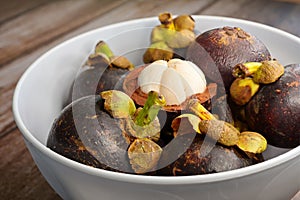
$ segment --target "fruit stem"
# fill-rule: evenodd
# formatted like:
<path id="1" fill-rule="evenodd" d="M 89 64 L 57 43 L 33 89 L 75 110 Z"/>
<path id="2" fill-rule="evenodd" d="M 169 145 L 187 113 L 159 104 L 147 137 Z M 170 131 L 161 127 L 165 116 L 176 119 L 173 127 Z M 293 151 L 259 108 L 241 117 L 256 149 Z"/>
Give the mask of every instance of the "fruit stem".
<path id="1" fill-rule="evenodd" d="M 174 25 L 171 13 L 166 12 L 164 13 L 159 14 L 159 20 L 161 23 L 162 27 L 166 28 L 170 30 L 175 30 L 175 25 Z"/>
<path id="2" fill-rule="evenodd" d="M 144 106 L 138 113 L 135 119 L 134 120 L 135 124 L 142 127 L 148 125 L 155 119 L 158 114 L 159 110 L 166 104 L 165 98 L 157 93 L 158 92 L 151 91 L 148 93 L 148 97 Z"/>
<path id="3" fill-rule="evenodd" d="M 198 100 L 194 99 L 191 99 L 189 102 L 188 106 L 189 110 L 190 110 L 202 120 L 210 120 L 217 119 L 202 105 L 201 104 Z"/>
<path id="4" fill-rule="evenodd" d="M 260 62 L 249 62 L 245 63 L 237 64 L 233 69 L 232 75 L 237 78 L 244 78 L 253 75 L 262 65 L 262 63 Z"/>
<path id="5" fill-rule="evenodd" d="M 262 65 L 253 75 L 253 80 L 258 83 L 265 84 L 269 84 L 274 82 L 280 78 L 284 73 L 284 67 L 276 60 L 272 60 L 268 61 L 264 61 L 263 60 Z"/>

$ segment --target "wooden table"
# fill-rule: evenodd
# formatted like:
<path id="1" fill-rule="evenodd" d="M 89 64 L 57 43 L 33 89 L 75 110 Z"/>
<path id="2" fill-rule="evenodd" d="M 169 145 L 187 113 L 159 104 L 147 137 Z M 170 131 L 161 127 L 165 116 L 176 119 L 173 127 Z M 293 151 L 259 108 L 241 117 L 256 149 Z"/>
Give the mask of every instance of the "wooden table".
<path id="1" fill-rule="evenodd" d="M 0 121 L 0 199 L 61 199 L 47 183 L 38 170 L 25 146 L 22 136 L 14 121 L 11 108 L 14 89 L 17 81 L 30 64 L 49 49 L 66 40 L 81 33 L 103 26 L 121 21 L 150 16 L 157 16 L 160 12 L 168 11 L 174 14 L 212 15 L 227 16 L 261 22 L 282 29 L 300 37 L 300 4 L 263 0 L 168 0 L 164 1 L 156 0 L 134 0 L 130 1 L 122 0 L 84 0 L 79 1 L 63 0 L 53 1 L 45 0 L 0 0 L 0 7 Z"/>

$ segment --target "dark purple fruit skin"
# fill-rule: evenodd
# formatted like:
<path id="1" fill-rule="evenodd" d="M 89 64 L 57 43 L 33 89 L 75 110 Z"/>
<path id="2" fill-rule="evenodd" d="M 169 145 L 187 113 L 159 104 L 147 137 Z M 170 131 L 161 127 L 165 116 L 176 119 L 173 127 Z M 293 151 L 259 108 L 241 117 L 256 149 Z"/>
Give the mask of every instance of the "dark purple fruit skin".
<path id="1" fill-rule="evenodd" d="M 51 129 L 47 142 L 47 147 L 60 154 L 68 158 L 87 165 L 94 167 L 113 171 L 132 172 L 127 155 L 128 144 L 125 140 L 122 134 L 122 131 L 119 126 L 119 122 L 117 119 L 113 119 L 110 115 L 103 111 L 103 102 L 100 96 L 96 96 L 95 95 L 84 97 L 79 99 L 68 106 L 62 111 L 60 115 L 55 121 Z"/>
<path id="2" fill-rule="evenodd" d="M 198 134 L 185 134 L 177 137 L 172 141 L 172 145 L 169 145 L 164 148 L 160 161 L 156 175 L 167 176 L 181 176 L 194 175 L 214 173 L 226 171 L 240 168 L 248 166 L 256 162 L 245 155 L 245 154 L 234 147 L 224 147 L 219 144 L 215 144 L 211 141 L 208 140 L 204 141 L 209 143 L 212 148 L 210 152 L 209 150 L 205 156 L 203 152 L 203 148 L 201 151 L 201 147 L 204 143 L 203 137 Z M 172 160 L 176 160 L 170 164 L 165 160 Z"/>
<path id="3" fill-rule="evenodd" d="M 232 75 L 232 70 L 235 65 L 239 63 L 252 62 L 259 62 L 265 60 L 269 60 L 271 56 L 267 48 L 260 40 L 239 28 L 224 27 L 210 30 L 199 35 L 196 39 L 189 47 L 187 51 L 187 59 L 193 62 L 201 68 L 206 76 L 216 83 L 223 84 L 223 81 L 226 89 L 230 89 L 229 88 L 234 79 Z"/>
<path id="4" fill-rule="evenodd" d="M 296 65 L 292 65 L 285 68 L 284 75 L 279 80 L 272 84 L 264 86 L 249 102 L 246 107 L 246 115 L 248 124 L 250 128 L 264 135 L 266 138 L 269 144 L 279 147 L 286 148 L 292 148 L 298 146 L 300 143 L 300 64 Z"/>
<path id="5" fill-rule="evenodd" d="M 84 66 L 82 71 L 78 75 L 75 80 L 71 89 L 69 98 L 68 103 L 85 96 L 92 95 L 96 95 L 103 91 L 108 90 L 115 89 L 122 90 L 122 81 L 125 75 L 130 70 L 108 66 L 102 62 L 101 64 L 93 66 Z"/>
<path id="6" fill-rule="evenodd" d="M 213 114 L 217 115 L 219 120 L 225 121 L 229 123 L 233 123 L 234 121 L 231 109 L 228 103 L 229 103 L 227 99 L 228 99 L 227 95 L 222 95 L 224 96 L 219 97 L 215 100 L 212 101 L 211 112 Z"/>

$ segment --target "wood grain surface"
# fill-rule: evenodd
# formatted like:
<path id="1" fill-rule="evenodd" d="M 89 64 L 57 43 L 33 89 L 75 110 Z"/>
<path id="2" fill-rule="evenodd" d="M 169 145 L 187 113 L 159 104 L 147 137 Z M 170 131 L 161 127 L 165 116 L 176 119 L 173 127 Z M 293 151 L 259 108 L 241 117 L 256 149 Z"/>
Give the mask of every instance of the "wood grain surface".
<path id="1" fill-rule="evenodd" d="M 123 0 L 86 0 L 82 1 L 64 0 L 55 0 L 51 1 L 43 0 L 1 0 L 0 5 L 0 128 L 0 175 L 0 199 L 60 199 L 42 176 L 33 161 L 25 145 L 21 134 L 14 121 L 12 113 L 12 97 L 17 81 L 30 64 L 49 49 L 66 40 L 84 32 L 110 24 L 127 20 L 158 15 L 160 12 L 168 11 L 174 14 L 211 15 L 224 16 L 245 19 L 262 23 L 276 27 L 300 37 L 300 4 L 295 3 L 266 0 L 169 0 L 162 1 L 158 0 L 133 0 L 129 1 Z M 300 198 L 298 194 L 293 200 Z"/>

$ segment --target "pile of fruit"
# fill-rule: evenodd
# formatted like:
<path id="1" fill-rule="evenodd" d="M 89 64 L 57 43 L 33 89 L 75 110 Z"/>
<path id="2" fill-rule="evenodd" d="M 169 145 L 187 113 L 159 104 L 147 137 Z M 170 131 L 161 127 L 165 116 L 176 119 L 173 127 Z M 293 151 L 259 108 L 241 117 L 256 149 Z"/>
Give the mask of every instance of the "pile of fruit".
<path id="1" fill-rule="evenodd" d="M 300 65 L 290 65 L 285 67 L 272 57 L 266 46 L 256 37 L 238 27 L 224 27 L 208 30 L 198 35 L 195 34 L 195 22 L 191 16 L 183 15 L 173 18 L 170 13 L 163 13 L 158 16 L 160 25 L 154 27 L 151 34 L 150 45 L 143 55 L 144 65 L 135 67 L 125 56 L 116 56 L 104 41 L 99 42 L 74 81 L 68 104 L 54 122 L 47 141 L 47 146 L 63 156 L 90 166 L 113 171 L 136 174 L 174 176 L 214 173 L 231 170 L 255 164 L 264 161 L 262 153 L 267 149 L 268 144 L 284 148 L 293 148 L 300 144 L 300 99 Z"/>

